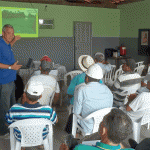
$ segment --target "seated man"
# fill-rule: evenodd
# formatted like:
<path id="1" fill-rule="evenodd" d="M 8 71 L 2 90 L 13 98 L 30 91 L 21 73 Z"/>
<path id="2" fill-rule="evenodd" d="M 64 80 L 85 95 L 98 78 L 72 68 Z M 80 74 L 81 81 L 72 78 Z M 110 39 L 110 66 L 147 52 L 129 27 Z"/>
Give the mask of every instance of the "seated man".
<path id="1" fill-rule="evenodd" d="M 147 81 L 150 80 L 150 73 L 147 73 L 147 74 L 144 79 L 145 80 L 141 81 L 141 86 L 140 90 L 139 88 L 137 92 L 140 93 L 145 92 L 149 92 L 149 89 L 147 87 Z"/>
<path id="2" fill-rule="evenodd" d="M 100 124 L 99 130 L 99 134 L 101 138 L 101 141 L 96 143 L 96 145 L 94 146 L 92 146 L 80 144 L 75 147 L 74 150 L 111 150 L 121 150 L 121 148 L 125 150 L 128 150 L 132 148 L 126 148 L 121 144 L 123 140 L 124 140 L 129 136 L 132 131 L 132 122 L 130 118 L 122 111 L 118 109 L 112 109 L 111 112 L 104 116 L 103 120 Z M 64 144 L 63 143 L 60 147 L 60 150 L 69 150 L 68 146 Z"/>
<path id="3" fill-rule="evenodd" d="M 41 73 L 42 74 L 33 76 L 28 80 L 31 81 L 38 81 L 42 82 L 43 86 L 44 86 L 44 90 L 48 87 L 52 90 L 49 90 L 49 93 L 47 98 L 49 99 L 55 90 L 54 102 L 53 104 L 55 105 L 59 99 L 59 95 L 60 91 L 58 83 L 54 77 L 50 75 L 49 74 L 50 71 L 52 67 L 52 62 L 46 61 L 47 60 L 42 60 L 41 62 L 40 71 L 41 69 Z M 42 100 L 39 100 L 39 104 L 40 102 Z"/>
<path id="4" fill-rule="evenodd" d="M 54 68 L 52 67 L 51 69 L 49 73 L 49 75 L 53 76 L 56 80 L 58 77 L 57 78 L 58 74 L 58 70 L 51 70 Z M 52 61 L 49 57 L 45 55 L 45 57 L 44 55 L 40 61 L 41 61 L 41 62 L 45 60 L 45 61 L 50 62 L 52 63 L 52 66 L 53 66 L 53 62 Z M 42 74 L 41 73 L 40 67 L 39 69 L 33 72 L 32 76 L 38 75 Z"/>
<path id="5" fill-rule="evenodd" d="M 80 114 L 83 118 L 96 111 L 101 109 L 106 108 L 112 107 L 113 101 L 113 95 L 109 88 L 106 85 L 102 84 L 99 83 L 99 80 L 103 78 L 103 74 L 102 70 L 100 66 L 96 64 L 90 66 L 86 72 L 85 82 L 86 84 L 81 86 L 78 88 L 77 89 L 74 94 L 74 100 L 73 113 L 78 114 Z M 91 133 L 93 129 L 93 119 L 91 119 L 86 122 L 80 121 L 80 125 L 81 125 L 85 133 Z"/>
<path id="6" fill-rule="evenodd" d="M 112 90 L 114 94 L 113 93 L 114 97 L 114 106 L 119 107 L 124 105 L 124 101 L 126 100 L 126 96 L 130 96 L 131 94 L 135 94 L 137 90 L 141 87 L 141 79 L 142 79 L 140 75 L 138 73 L 134 73 L 134 70 L 136 65 L 134 60 L 132 59 L 128 59 L 125 61 L 123 61 L 124 63 L 122 67 L 122 68 L 124 72 L 124 74 L 120 75 L 117 79 L 112 87 Z"/>
<path id="7" fill-rule="evenodd" d="M 142 93 L 138 95 L 134 98 L 131 99 L 126 106 L 119 108 L 122 110 L 126 113 L 127 113 L 127 114 L 133 121 L 141 118 L 144 114 L 146 110 L 146 109 L 150 109 L 150 92 L 143 92 Z M 147 87 L 149 90 L 150 91 L 150 79 L 147 84 Z"/>
<path id="8" fill-rule="evenodd" d="M 103 71 L 103 75 L 105 75 L 105 73 L 111 71 L 111 64 L 110 64 L 106 61 L 104 61 L 105 58 L 103 53 L 97 52 L 95 55 L 95 63 L 99 65 L 102 69 Z"/>
<path id="9" fill-rule="evenodd" d="M 58 122 L 57 116 L 55 112 L 50 106 L 44 106 L 40 105 L 37 101 L 42 97 L 42 94 L 44 90 L 43 84 L 41 82 L 37 81 L 34 81 L 32 80 L 28 82 L 26 86 L 26 90 L 23 95 L 24 101 L 25 101 L 24 104 L 19 104 L 19 103 L 12 106 L 6 115 L 7 126 L 8 125 L 9 125 L 16 121 L 23 119 L 36 118 L 44 118 L 52 121 L 53 125 L 54 124 Z M 20 134 L 21 134 L 18 128 L 16 129 L 14 129 L 14 133 L 17 140 L 20 141 L 21 141 L 21 137 Z M 43 139 L 45 139 L 48 133 L 48 129 L 47 127 L 43 129 Z"/>
<path id="10" fill-rule="evenodd" d="M 67 90 L 67 94 L 71 95 L 72 96 L 74 95 L 75 87 L 80 84 L 85 82 L 85 75 L 86 77 L 85 71 L 87 71 L 87 70 L 90 66 L 94 64 L 94 61 L 92 57 L 88 55 L 81 55 L 78 60 L 79 67 L 80 67 L 83 72 L 84 73 L 79 74 L 73 78 Z M 73 105 L 74 101 L 74 97 L 72 97 L 70 103 L 71 104 Z M 102 80 L 100 80 L 100 83 L 102 83 Z"/>

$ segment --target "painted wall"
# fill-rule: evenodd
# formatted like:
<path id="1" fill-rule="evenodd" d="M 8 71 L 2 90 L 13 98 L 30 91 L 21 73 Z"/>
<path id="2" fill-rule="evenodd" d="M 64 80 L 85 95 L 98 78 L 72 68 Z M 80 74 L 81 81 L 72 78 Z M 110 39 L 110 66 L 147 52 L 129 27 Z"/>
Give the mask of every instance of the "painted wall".
<path id="1" fill-rule="evenodd" d="M 137 2 L 123 5 L 119 5 L 118 7 L 120 11 L 120 37 L 138 37 L 138 29 L 149 28 L 150 28 L 150 0 L 144 0 L 146 1 Z"/>
<path id="2" fill-rule="evenodd" d="M 13 48 L 15 59 L 19 61 L 19 63 L 25 65 L 30 57 L 36 60 L 41 59 L 43 55 L 47 55 L 56 63 L 67 66 L 67 71 L 71 71 L 74 67 L 74 61 L 73 57 L 74 51 L 73 26 L 73 21 L 92 22 L 92 36 L 93 34 L 92 43 L 92 50 L 94 55 L 97 51 L 104 52 L 105 48 L 114 48 L 119 45 L 120 25 L 120 10 L 114 9 L 101 8 L 89 7 L 69 6 L 61 5 L 47 5 L 47 7 L 45 10 L 45 4 L 30 3 L 8 2 L 0 2 L 0 6 L 9 7 L 35 8 L 39 10 L 38 14 L 40 19 L 54 19 L 54 29 L 39 29 L 39 38 L 22 38 L 14 44 Z"/>
<path id="3" fill-rule="evenodd" d="M 150 28 L 150 0 L 144 0 L 146 1 L 137 2 L 129 4 L 121 5 L 118 6 L 118 7 L 120 11 L 120 44 L 124 43 L 123 44 L 127 47 L 127 55 L 131 56 L 133 58 L 137 61 L 139 61 L 144 60 L 146 64 L 148 62 L 148 58 L 149 57 L 145 56 L 138 55 L 138 31 L 139 29 Z"/>
<path id="4" fill-rule="evenodd" d="M 111 9 L 94 7 L 87 7 L 73 6 L 59 5 L 55 5 L 49 4 L 45 10 L 45 4 L 30 3 L 12 2 L 0 2 L 0 6 L 11 7 L 12 7 L 34 8 L 39 10 L 39 18 L 46 19 L 54 19 L 54 29 L 48 30 L 40 29 L 39 32 L 39 37 L 72 37 L 73 35 L 73 21 L 92 22 L 92 27 L 93 37 L 119 37 L 120 31 L 120 10 L 115 9 Z"/>

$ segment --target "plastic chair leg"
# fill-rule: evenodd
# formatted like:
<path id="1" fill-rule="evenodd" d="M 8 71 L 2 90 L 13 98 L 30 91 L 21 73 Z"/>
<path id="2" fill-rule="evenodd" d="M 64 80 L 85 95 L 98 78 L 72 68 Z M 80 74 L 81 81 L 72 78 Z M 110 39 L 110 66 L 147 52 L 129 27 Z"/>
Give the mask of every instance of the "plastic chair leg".
<path id="1" fill-rule="evenodd" d="M 44 150 L 53 150 L 51 149 L 50 149 L 48 141 L 48 137 L 47 139 L 43 140 L 44 148 Z"/>
<path id="2" fill-rule="evenodd" d="M 140 142 L 140 133 L 141 125 L 141 121 L 135 122 L 137 121 L 133 122 L 133 136 L 134 140 L 138 143 Z"/>
<path id="3" fill-rule="evenodd" d="M 16 149 L 14 150 L 21 150 L 21 142 L 20 142 L 16 140 Z"/>
<path id="4" fill-rule="evenodd" d="M 13 133 L 13 129 L 11 127 L 10 130 L 10 142 L 11 150 L 15 150 L 16 145 L 16 141 Z"/>

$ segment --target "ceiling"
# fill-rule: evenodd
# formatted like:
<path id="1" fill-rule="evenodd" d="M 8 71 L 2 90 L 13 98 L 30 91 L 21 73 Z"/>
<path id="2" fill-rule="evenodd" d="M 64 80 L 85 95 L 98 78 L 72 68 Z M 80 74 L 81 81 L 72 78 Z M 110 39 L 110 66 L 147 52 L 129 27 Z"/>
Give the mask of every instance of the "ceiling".
<path id="1" fill-rule="evenodd" d="M 49 4 L 67 5 L 74 6 L 78 6 L 93 7 L 109 8 L 113 8 L 117 9 L 117 6 L 120 5 L 124 5 L 130 3 L 142 1 L 145 1 L 143 0 L 0 0 L 2 1 L 17 2 L 30 3 L 34 3 Z"/>

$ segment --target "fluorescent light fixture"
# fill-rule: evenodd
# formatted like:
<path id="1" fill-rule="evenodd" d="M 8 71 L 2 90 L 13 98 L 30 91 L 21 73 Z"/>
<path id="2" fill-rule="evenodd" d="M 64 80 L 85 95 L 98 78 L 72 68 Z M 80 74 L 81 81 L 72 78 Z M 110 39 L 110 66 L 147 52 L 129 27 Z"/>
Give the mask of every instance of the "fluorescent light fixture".
<path id="1" fill-rule="evenodd" d="M 44 20 L 43 19 L 39 19 L 39 24 L 43 24 Z"/>

